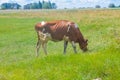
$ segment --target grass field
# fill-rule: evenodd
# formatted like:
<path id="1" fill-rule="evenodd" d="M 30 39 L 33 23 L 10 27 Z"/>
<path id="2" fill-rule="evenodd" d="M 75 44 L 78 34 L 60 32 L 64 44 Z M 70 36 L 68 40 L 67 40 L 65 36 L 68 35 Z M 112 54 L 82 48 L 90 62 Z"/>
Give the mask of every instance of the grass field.
<path id="1" fill-rule="evenodd" d="M 111 10 L 46 10 L 16 11 L 9 11 L 11 10 L 5 11 L 0 11 L 0 80 L 91 80 L 96 78 L 100 78 L 103 80 L 120 80 L 120 14 L 120 10 L 113 10 L 109 9 Z M 82 52 L 77 45 L 78 54 L 74 54 L 73 50 L 70 44 L 68 46 L 66 55 L 63 55 L 63 41 L 55 43 L 51 41 L 48 44 L 48 48 L 47 46 L 48 52 L 49 54 L 46 56 L 43 51 L 43 49 L 40 50 L 40 55 L 37 59 L 35 56 L 35 48 L 37 40 L 37 36 L 35 30 L 34 31 L 34 26 L 37 22 L 55 20 L 62 20 L 60 19 L 68 20 L 76 22 L 79 26 L 80 29 L 84 36 L 84 37 L 88 39 L 88 45 L 89 51 L 85 53 Z"/>

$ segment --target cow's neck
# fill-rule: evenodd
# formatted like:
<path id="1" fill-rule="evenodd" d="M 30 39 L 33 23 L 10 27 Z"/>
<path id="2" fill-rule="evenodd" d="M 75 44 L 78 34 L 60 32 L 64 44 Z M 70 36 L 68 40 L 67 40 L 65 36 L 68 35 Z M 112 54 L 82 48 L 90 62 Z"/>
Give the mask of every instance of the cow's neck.
<path id="1" fill-rule="evenodd" d="M 78 33 L 80 33 L 78 41 L 80 46 L 84 45 L 85 40 L 81 32 Z"/>

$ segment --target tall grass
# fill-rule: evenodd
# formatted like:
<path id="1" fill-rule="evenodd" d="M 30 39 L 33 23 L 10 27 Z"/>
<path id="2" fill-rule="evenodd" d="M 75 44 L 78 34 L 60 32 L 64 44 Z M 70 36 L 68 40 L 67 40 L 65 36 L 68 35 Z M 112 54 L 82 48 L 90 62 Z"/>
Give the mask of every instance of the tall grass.
<path id="1" fill-rule="evenodd" d="M 120 58 L 119 60 L 120 54 L 120 17 L 120 10 L 59 10 L 34 10 L 36 11 L 33 10 L 29 11 L 1 11 L 0 14 L 0 80 L 91 80 L 96 78 L 100 78 L 103 80 L 119 80 L 120 78 Z M 63 55 L 63 41 L 55 43 L 51 41 L 48 44 L 48 48 L 47 46 L 48 52 L 49 54 L 46 56 L 41 48 L 40 53 L 40 55 L 37 59 L 35 56 L 35 48 L 37 40 L 37 36 L 35 31 L 34 28 L 35 23 L 42 21 L 59 20 L 61 19 L 68 20 L 76 22 L 79 26 L 80 29 L 83 34 L 88 40 L 88 45 L 89 51 L 85 53 L 82 52 L 77 45 L 78 54 L 74 54 L 73 50 L 70 44 L 68 46 L 66 55 Z"/>

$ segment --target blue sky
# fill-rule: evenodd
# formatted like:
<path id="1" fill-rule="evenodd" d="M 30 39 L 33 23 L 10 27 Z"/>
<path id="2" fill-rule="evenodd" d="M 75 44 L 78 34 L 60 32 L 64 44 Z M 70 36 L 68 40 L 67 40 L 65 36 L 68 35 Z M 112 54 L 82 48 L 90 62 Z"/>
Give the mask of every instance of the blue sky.
<path id="1" fill-rule="evenodd" d="M 56 3 L 58 8 L 73 8 L 86 7 L 96 7 L 94 6 L 98 4 L 102 7 L 107 7 L 110 3 L 114 3 L 116 6 L 120 5 L 120 0 L 50 0 L 51 2 L 55 2 Z M 14 2 L 17 2 L 22 5 L 33 2 L 38 2 L 39 0 L 0 0 L 0 4 L 4 2 L 12 2 L 10 1 Z M 45 0 L 43 1 L 47 1 L 49 0 Z M 43 0 L 40 0 L 41 1 Z"/>

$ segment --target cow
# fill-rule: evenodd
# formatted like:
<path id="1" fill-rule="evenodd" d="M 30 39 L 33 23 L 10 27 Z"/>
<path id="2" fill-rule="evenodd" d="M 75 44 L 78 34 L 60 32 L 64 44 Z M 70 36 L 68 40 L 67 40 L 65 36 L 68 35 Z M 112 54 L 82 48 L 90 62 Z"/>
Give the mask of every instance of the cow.
<path id="1" fill-rule="evenodd" d="M 65 20 L 57 20 L 55 21 L 49 21 L 47 22 L 43 21 L 36 24 L 35 27 L 36 33 L 37 31 L 38 41 L 36 47 L 36 56 L 40 55 L 38 54 L 41 44 L 46 55 L 47 53 L 47 49 L 46 51 L 47 43 L 49 40 L 50 40 L 55 42 L 64 40 L 64 49 L 63 53 L 65 54 L 66 53 L 66 49 L 69 41 L 71 43 L 75 53 L 77 53 L 76 48 L 75 42 L 76 43 L 78 43 L 81 50 L 82 49 L 84 52 L 87 51 L 87 47 L 88 43 L 86 42 L 89 40 L 85 39 L 84 38 L 80 30 L 81 29 L 79 29 L 77 24 L 71 21 Z"/>

